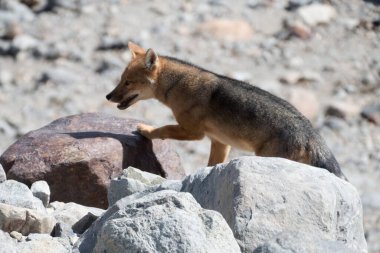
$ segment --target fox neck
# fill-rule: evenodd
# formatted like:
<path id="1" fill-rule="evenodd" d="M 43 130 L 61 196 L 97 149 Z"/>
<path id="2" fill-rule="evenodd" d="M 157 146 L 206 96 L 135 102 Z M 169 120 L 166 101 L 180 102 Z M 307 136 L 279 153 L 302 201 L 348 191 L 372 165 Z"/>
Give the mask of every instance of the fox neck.
<path id="1" fill-rule="evenodd" d="M 183 80 L 191 75 L 189 71 L 187 66 L 178 64 L 162 57 L 160 60 L 160 70 L 157 78 L 156 87 L 154 91 L 154 95 L 156 99 L 165 104 L 170 106 L 169 98 L 171 90 L 176 86 L 182 84 Z"/>

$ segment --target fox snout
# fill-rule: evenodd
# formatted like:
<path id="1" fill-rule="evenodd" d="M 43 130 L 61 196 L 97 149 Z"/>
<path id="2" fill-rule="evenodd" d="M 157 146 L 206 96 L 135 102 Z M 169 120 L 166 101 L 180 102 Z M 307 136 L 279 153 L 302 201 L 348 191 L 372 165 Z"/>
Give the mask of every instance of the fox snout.
<path id="1" fill-rule="evenodd" d="M 110 92 L 110 93 L 106 95 L 106 98 L 107 100 L 111 100 L 113 95 L 113 92 Z"/>

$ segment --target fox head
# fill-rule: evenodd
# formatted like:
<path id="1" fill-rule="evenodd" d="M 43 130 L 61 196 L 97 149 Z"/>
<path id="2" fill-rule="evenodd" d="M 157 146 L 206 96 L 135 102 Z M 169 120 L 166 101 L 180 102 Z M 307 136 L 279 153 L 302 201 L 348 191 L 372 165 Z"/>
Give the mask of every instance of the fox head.
<path id="1" fill-rule="evenodd" d="M 140 100 L 150 99 L 154 97 L 154 91 L 157 80 L 160 63 L 157 54 L 151 49 L 145 50 L 139 46 L 129 41 L 128 47 L 132 55 L 132 59 L 122 74 L 119 84 L 106 97 L 110 102 L 118 103 L 117 107 L 121 110 L 123 110 Z"/>

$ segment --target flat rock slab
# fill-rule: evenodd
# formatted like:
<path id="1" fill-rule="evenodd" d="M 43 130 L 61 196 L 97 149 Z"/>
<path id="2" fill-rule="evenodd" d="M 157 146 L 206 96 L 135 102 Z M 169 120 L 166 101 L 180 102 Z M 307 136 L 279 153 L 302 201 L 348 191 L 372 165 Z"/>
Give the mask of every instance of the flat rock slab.
<path id="1" fill-rule="evenodd" d="M 3 166 L 8 178 L 20 181 L 30 186 L 34 181 L 45 180 L 49 184 L 51 191 L 51 201 L 74 202 L 89 206 L 93 206 L 107 208 L 107 188 L 111 179 L 120 175 L 123 169 L 132 166 L 151 173 L 160 175 L 169 179 L 180 179 L 185 176 L 179 157 L 171 148 L 169 141 L 158 140 L 150 141 L 135 132 L 137 124 L 142 122 L 132 119 L 124 119 L 102 114 L 88 113 L 61 118 L 40 129 L 30 132 L 22 137 L 5 151 L 0 158 L 0 162 Z"/>

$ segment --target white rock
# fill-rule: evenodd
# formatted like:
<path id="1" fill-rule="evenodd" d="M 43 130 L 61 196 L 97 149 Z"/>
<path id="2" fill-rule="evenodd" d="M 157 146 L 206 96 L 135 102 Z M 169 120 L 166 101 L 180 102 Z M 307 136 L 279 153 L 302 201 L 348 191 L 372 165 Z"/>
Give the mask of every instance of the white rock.
<path id="1" fill-rule="evenodd" d="M 183 183 L 183 190 L 191 193 L 203 208 L 219 211 L 224 217 L 232 229 L 243 252 L 252 252 L 260 245 L 283 231 L 297 231 L 303 234 L 312 234 L 316 237 L 322 239 L 341 242 L 347 247 L 356 252 L 366 252 L 367 246 L 364 236 L 362 220 L 362 208 L 360 198 L 355 188 L 350 184 L 340 179 L 326 170 L 294 162 L 286 159 L 256 157 L 252 156 L 236 159 L 227 164 L 221 164 L 211 169 L 201 170 L 198 174 L 187 177 Z"/>
<path id="2" fill-rule="evenodd" d="M 19 182 L 12 180 L 8 180 L 0 184 L 0 203 L 4 203 L 15 206 L 38 210 L 45 213 L 45 208 L 43 205 L 41 200 L 33 196 L 33 195 L 29 188 L 25 185 Z"/>
<path id="3" fill-rule="evenodd" d="M 69 242 L 64 240 L 61 238 L 52 238 L 51 236 L 47 235 L 42 235 L 42 236 L 37 234 L 30 237 L 30 240 L 28 241 L 21 242 L 17 244 L 17 252 L 38 253 L 67 253 L 71 252 Z"/>
<path id="4" fill-rule="evenodd" d="M 214 211 L 202 209 L 190 194 L 186 193 L 180 193 L 173 191 L 160 191 L 158 192 L 144 195 L 138 193 L 122 199 L 113 206 L 107 210 L 105 214 L 95 222 L 91 228 L 81 237 L 75 246 L 74 252 L 106 252 L 110 253 L 125 252 L 210 252 L 221 253 L 226 252 L 231 253 L 240 251 L 231 231 L 227 224 L 220 214 Z"/>
<path id="5" fill-rule="evenodd" d="M 51 203 L 51 205 L 56 207 L 52 214 L 58 222 L 61 222 L 66 224 L 72 228 L 73 228 L 75 224 L 85 217 L 88 213 L 92 213 L 96 216 L 98 216 L 102 215 L 105 210 L 93 207 L 89 207 L 77 204 L 72 202 L 64 204 L 60 202 L 55 202 Z"/>
<path id="6" fill-rule="evenodd" d="M 0 165 L 0 183 L 4 183 L 2 182 L 6 181 L 6 174 L 1 164 Z"/>
<path id="7" fill-rule="evenodd" d="M 11 238 L 9 234 L 1 230 L 0 231 L 0 252 L 3 253 L 16 253 L 16 245 L 17 241 L 15 239 Z"/>
<path id="8" fill-rule="evenodd" d="M 47 214 L 44 212 L 40 212 L 36 210 L 13 206 L 11 205 L 0 203 L 0 229 L 9 232 L 16 231 L 24 235 L 28 235 L 30 233 L 51 233 L 56 223 L 56 221 L 52 216 Z"/>
<path id="9" fill-rule="evenodd" d="M 315 238 L 312 234 L 301 234 L 297 232 L 285 233 L 281 233 L 265 243 L 254 251 L 254 253 L 286 253 L 290 252 L 295 253 L 306 253 L 304 252 L 313 253 L 355 253 L 355 251 L 348 249 L 343 243 L 335 241 L 324 240 L 319 238 Z"/>
<path id="10" fill-rule="evenodd" d="M 143 191 L 149 188 L 150 186 L 157 185 L 165 181 L 165 179 L 157 175 L 142 171 L 138 169 L 131 167 L 127 167 L 129 168 L 125 169 L 120 177 L 112 179 L 109 186 L 108 191 L 108 202 L 110 207 L 119 200 L 124 197 L 134 194 L 134 193 Z"/>
<path id="11" fill-rule="evenodd" d="M 19 35 L 13 39 L 12 46 L 14 48 L 20 51 L 25 50 L 33 49 L 37 47 L 39 42 L 38 41 L 38 40 L 26 34 L 21 34 L 23 35 Z"/>
<path id="12" fill-rule="evenodd" d="M 36 198 L 40 199 L 45 207 L 49 204 L 50 198 L 50 190 L 49 186 L 46 181 L 44 181 L 40 180 L 42 181 L 37 181 L 32 184 L 31 189 L 32 193 Z"/>
<path id="13" fill-rule="evenodd" d="M 309 5 L 300 7 L 298 10 L 298 13 L 308 25 L 313 26 L 320 24 L 326 24 L 336 17 L 337 14 L 335 9 L 331 5 L 314 3 L 316 4 L 314 4 Z"/>

